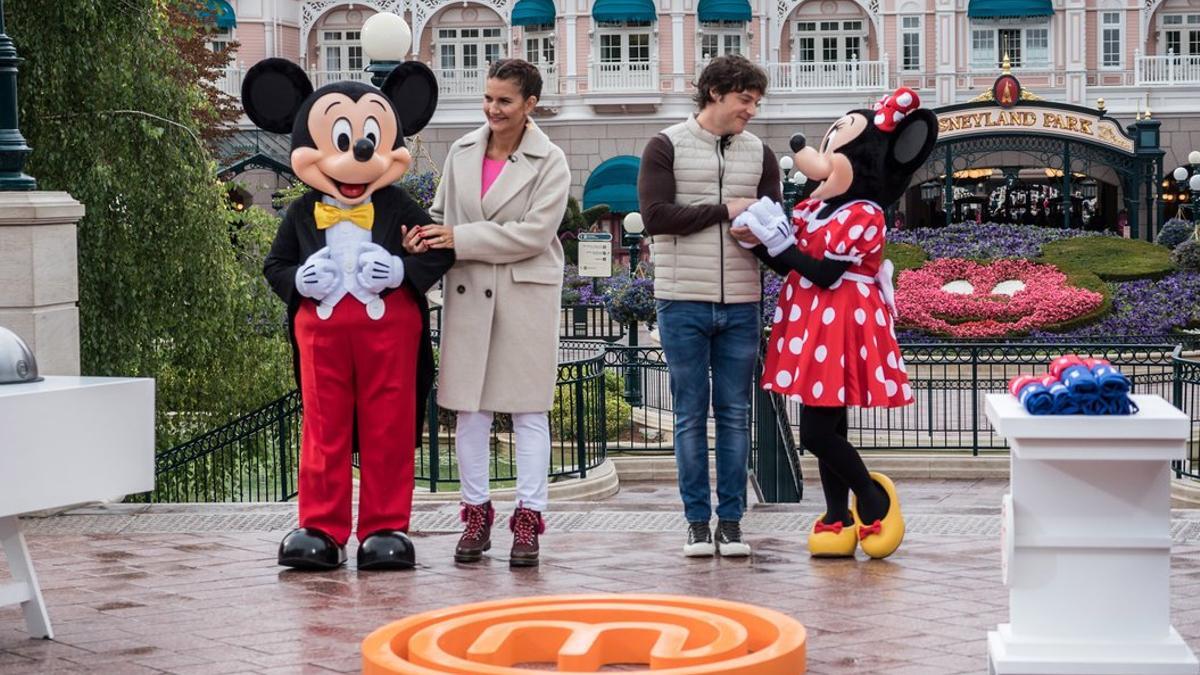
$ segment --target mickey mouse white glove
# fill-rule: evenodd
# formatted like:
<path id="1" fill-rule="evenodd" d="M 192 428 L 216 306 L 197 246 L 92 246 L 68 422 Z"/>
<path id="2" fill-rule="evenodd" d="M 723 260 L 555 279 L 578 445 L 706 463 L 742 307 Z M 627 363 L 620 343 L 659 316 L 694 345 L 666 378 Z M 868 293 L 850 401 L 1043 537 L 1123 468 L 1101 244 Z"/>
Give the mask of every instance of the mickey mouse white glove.
<path id="1" fill-rule="evenodd" d="M 744 211 L 731 222 L 731 228 L 742 227 L 751 227 L 751 225 L 757 226 L 758 223 L 754 215 L 748 211 Z M 752 249 L 756 244 L 744 242 L 740 240 L 735 239 L 740 246 L 746 249 Z"/>
<path id="2" fill-rule="evenodd" d="M 386 289 L 398 287 L 404 280 L 404 263 L 400 257 L 392 255 L 380 245 L 373 243 L 363 243 L 359 250 L 357 280 L 359 284 L 363 289 L 375 294 L 379 294 Z"/>
<path id="3" fill-rule="evenodd" d="M 319 302 L 331 293 L 341 282 L 341 272 L 330 256 L 330 250 L 327 245 L 311 255 L 297 270 L 295 278 L 295 286 L 301 295 L 315 300 Z"/>
<path id="4" fill-rule="evenodd" d="M 767 249 L 769 254 L 774 257 L 796 244 L 793 226 L 783 211 L 782 207 L 765 196 L 761 200 L 749 206 L 747 212 L 753 214 L 754 218 L 753 222 L 747 223 L 754 234 Z"/>

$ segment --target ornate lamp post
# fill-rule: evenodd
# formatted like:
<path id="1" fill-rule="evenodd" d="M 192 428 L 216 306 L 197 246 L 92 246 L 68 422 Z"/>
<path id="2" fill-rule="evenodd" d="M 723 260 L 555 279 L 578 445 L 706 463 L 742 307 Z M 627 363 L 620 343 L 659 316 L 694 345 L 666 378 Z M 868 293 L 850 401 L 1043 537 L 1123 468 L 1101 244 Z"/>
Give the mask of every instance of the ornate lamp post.
<path id="1" fill-rule="evenodd" d="M 364 53 L 370 62 L 364 69 L 371 74 L 371 82 L 379 88 L 394 68 L 403 61 L 412 43 L 411 29 L 402 17 L 386 12 L 380 12 L 367 19 L 361 28 L 361 40 Z"/>
<path id="2" fill-rule="evenodd" d="M 1190 206 L 1193 223 L 1197 226 L 1197 232 L 1200 233 L 1200 151 L 1192 151 L 1188 156 L 1188 165 L 1177 167 L 1173 173 L 1173 177 L 1178 184 L 1178 188 L 1180 195 L 1180 214 L 1182 217 L 1182 198 L 1186 193 L 1190 198 Z"/>
<path id="3" fill-rule="evenodd" d="M 4 22 L 3 1 L 0 0 L 0 191 L 31 191 L 36 189 L 36 180 L 22 172 L 26 159 L 31 152 L 19 130 L 18 119 L 17 77 L 19 64 L 22 60 L 18 56 L 13 43 L 6 32 Z"/>
<path id="4" fill-rule="evenodd" d="M 806 176 L 798 171 L 793 174 L 794 160 L 790 155 L 784 155 L 779 160 L 782 177 L 782 188 L 783 206 L 785 213 L 791 213 L 796 203 L 800 198 L 807 180 Z"/>
<path id="5" fill-rule="evenodd" d="M 629 324 L 629 348 L 627 352 L 627 363 L 624 380 L 625 390 L 623 395 L 631 406 L 638 407 L 642 406 L 642 394 L 639 369 L 635 365 L 638 360 L 638 340 L 639 322 L 635 317 Z M 624 217 L 623 222 L 624 235 L 622 244 L 629 248 L 630 270 L 630 281 L 632 284 L 638 268 L 641 244 L 645 225 L 639 212 L 631 212 Z"/>

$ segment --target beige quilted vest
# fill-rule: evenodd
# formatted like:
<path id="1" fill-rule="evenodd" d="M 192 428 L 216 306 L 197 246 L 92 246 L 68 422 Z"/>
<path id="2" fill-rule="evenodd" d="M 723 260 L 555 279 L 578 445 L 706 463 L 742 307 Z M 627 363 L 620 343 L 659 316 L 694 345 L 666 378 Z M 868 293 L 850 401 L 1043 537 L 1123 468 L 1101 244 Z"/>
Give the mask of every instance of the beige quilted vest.
<path id="1" fill-rule="evenodd" d="M 729 223 L 725 221 L 690 235 L 656 235 L 651 238 L 651 252 L 654 265 L 655 295 L 658 299 L 735 303 L 758 302 L 761 298 L 759 263 L 752 253 L 740 246 L 728 233 Z M 763 142 L 748 131 L 734 136 L 722 153 L 719 147 L 720 138 L 702 128 L 693 114 L 685 121 L 663 130 L 674 147 L 674 173 L 676 181 L 676 204 L 686 206 L 718 204 L 737 197 L 755 198 L 763 166 Z"/>

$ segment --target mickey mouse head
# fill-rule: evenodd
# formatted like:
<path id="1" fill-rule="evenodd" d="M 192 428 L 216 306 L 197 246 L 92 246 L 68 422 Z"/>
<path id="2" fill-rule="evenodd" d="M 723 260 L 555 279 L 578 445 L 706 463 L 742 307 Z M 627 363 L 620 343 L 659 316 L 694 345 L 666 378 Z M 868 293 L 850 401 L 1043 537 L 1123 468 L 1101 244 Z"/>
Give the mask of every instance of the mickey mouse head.
<path id="1" fill-rule="evenodd" d="M 291 167 L 296 176 L 311 187 L 348 205 L 363 203 L 374 191 L 398 180 L 413 162 L 403 138 L 423 130 L 437 108 L 438 84 L 430 68 L 418 62 L 405 62 L 395 68 L 379 89 L 363 82 L 345 81 L 332 83 L 315 90 L 304 71 L 296 64 L 281 58 L 270 58 L 253 65 L 242 84 L 242 102 L 248 117 L 261 129 L 275 133 L 292 133 Z"/>

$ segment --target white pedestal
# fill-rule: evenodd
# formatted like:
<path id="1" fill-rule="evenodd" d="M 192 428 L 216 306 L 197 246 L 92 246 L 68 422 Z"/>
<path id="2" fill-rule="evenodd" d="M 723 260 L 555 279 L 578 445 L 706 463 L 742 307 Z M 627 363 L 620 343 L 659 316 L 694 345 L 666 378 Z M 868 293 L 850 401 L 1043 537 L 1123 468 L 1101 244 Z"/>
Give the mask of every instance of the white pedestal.
<path id="1" fill-rule="evenodd" d="M 1010 587 L 1010 622 L 987 634 L 990 674 L 1144 675 L 1200 673 L 1200 662 L 1170 624 L 1170 460 L 1183 458 L 1191 427 L 1188 417 L 1158 396 L 1132 396 L 1141 411 L 1134 416 L 1031 416 L 1009 395 L 987 395 L 987 418 L 1011 446 L 1011 494 L 1005 497 L 1002 554 L 1005 583 Z"/>
<path id="2" fill-rule="evenodd" d="M 21 603 L 30 633 L 37 637 L 52 637 L 52 629 L 18 521 L 18 514 L 97 501 L 154 489 L 154 380 L 146 379 L 61 376 L 34 383 L 0 385 L 0 537 L 15 584 L 0 586 L 0 606 Z"/>

